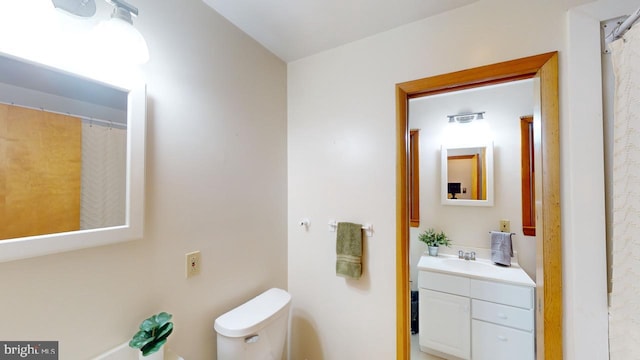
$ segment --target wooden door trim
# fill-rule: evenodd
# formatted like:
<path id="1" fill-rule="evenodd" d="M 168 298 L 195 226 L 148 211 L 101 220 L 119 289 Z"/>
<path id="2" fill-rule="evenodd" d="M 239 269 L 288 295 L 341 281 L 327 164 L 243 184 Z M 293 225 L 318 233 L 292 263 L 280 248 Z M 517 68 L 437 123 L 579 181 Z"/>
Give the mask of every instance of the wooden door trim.
<path id="1" fill-rule="evenodd" d="M 396 180 L 396 292 L 397 359 L 410 359 L 410 317 L 408 188 L 408 117 L 408 99 L 439 93 L 471 88 L 523 79 L 535 78 L 540 90 L 540 104 L 538 116 L 534 118 L 535 126 L 539 127 L 540 141 L 535 144 L 541 152 L 540 166 L 540 191 L 536 193 L 536 200 L 540 204 L 538 212 L 540 219 L 537 231 L 536 315 L 537 331 L 537 359 L 562 359 L 562 283 L 559 157 L 558 55 L 556 51 L 543 54 L 402 83 L 396 85 L 396 127 L 397 131 Z"/>
<path id="2" fill-rule="evenodd" d="M 409 162 L 409 168 L 410 175 L 409 182 L 410 186 L 409 191 L 409 198 L 410 204 L 409 217 L 410 227 L 420 227 L 420 189 L 419 162 L 419 129 L 413 129 L 409 131 L 409 155 L 410 153 Z"/>
<path id="3" fill-rule="evenodd" d="M 533 136 L 533 115 L 523 116 L 520 119 L 521 158 L 521 176 L 522 210 L 522 216 L 523 234 L 527 236 L 535 236 L 535 199 L 534 195 L 535 189 L 535 172 L 533 160 L 534 147 Z"/>

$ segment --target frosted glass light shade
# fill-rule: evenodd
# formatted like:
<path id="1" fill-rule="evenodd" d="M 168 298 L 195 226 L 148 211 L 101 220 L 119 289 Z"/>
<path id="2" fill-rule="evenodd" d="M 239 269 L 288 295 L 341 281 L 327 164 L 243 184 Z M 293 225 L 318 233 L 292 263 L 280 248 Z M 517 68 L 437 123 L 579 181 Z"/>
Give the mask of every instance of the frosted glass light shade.
<path id="1" fill-rule="evenodd" d="M 142 34 L 129 23 L 117 17 L 112 17 L 110 20 L 100 22 L 94 30 L 93 38 L 93 42 L 99 54 L 111 61 L 128 63 L 133 64 L 145 64 L 149 59 L 149 54 L 146 42 Z"/>
<path id="2" fill-rule="evenodd" d="M 442 136 L 442 141 L 444 145 L 453 146 L 465 146 L 480 141 L 487 142 L 493 140 L 493 135 L 490 126 L 486 120 L 475 120 L 468 123 L 456 123 L 458 122 L 448 123 L 445 127 Z"/>

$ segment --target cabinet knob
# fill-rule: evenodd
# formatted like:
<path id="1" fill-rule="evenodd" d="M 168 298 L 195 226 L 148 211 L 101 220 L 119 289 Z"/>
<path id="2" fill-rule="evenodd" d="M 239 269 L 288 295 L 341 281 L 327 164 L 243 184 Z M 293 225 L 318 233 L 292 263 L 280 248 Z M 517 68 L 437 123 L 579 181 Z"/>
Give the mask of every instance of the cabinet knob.
<path id="1" fill-rule="evenodd" d="M 505 342 L 508 340 L 506 336 L 500 335 L 497 336 L 498 340 Z"/>
<path id="2" fill-rule="evenodd" d="M 498 318 L 502 319 L 506 319 L 508 318 L 506 314 L 502 313 L 498 313 L 497 316 Z"/>

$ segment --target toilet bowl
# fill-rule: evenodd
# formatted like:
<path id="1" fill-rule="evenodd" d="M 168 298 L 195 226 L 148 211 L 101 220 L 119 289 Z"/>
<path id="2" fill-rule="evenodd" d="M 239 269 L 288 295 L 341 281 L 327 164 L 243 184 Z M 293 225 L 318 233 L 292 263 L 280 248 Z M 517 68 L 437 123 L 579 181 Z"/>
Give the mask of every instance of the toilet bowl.
<path id="1" fill-rule="evenodd" d="M 281 360 L 283 355 L 288 325 L 291 295 L 283 289 L 272 288 L 252 299 L 222 315 L 215 320 L 214 328 L 217 333 L 217 360 Z"/>

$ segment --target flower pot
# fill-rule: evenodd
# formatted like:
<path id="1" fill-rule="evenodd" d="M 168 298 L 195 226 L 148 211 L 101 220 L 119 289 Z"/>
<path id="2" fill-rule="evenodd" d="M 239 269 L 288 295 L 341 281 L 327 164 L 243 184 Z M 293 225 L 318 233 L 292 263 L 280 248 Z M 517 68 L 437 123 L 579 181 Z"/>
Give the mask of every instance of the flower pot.
<path id="1" fill-rule="evenodd" d="M 143 356 L 142 352 L 139 352 L 139 360 L 164 360 L 164 350 L 165 346 L 162 346 L 157 352 L 150 354 L 146 356 Z"/>
<path id="2" fill-rule="evenodd" d="M 430 256 L 438 256 L 438 251 L 439 247 L 437 246 L 428 246 L 428 252 Z"/>

